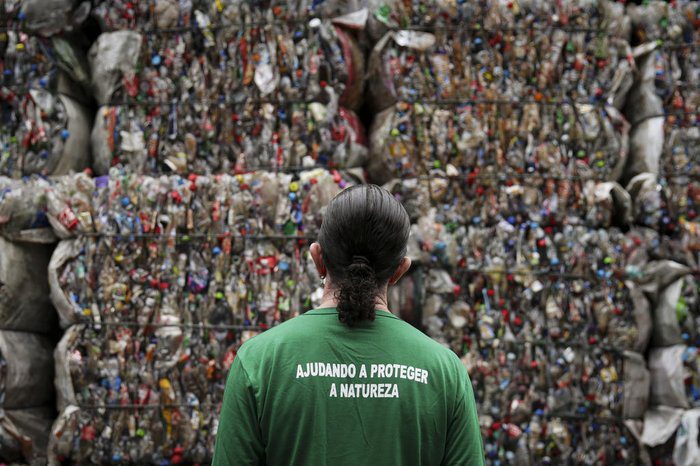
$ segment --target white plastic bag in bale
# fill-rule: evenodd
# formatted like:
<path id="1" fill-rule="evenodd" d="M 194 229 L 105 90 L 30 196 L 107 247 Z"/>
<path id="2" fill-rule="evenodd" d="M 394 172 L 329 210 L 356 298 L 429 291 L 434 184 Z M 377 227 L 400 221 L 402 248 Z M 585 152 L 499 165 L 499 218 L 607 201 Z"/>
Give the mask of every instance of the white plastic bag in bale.
<path id="1" fill-rule="evenodd" d="M 53 243 L 57 240 L 51 228 L 46 213 L 46 191 L 50 185 L 48 181 L 39 177 L 32 177 L 28 179 L 12 179 L 0 176 L 0 235 L 11 241 L 35 243 Z"/>
<path id="2" fill-rule="evenodd" d="M 676 435 L 675 445 L 673 453 L 673 461 L 676 466 L 700 466 L 700 409 L 693 409 L 684 412 L 681 420 L 679 429 Z"/>
<path id="3" fill-rule="evenodd" d="M 0 328 L 41 333 L 50 333 L 56 329 L 56 316 L 48 296 L 49 290 L 47 279 L 47 269 L 53 246 L 42 244 L 14 243 L 0 237 Z"/>
<path id="4" fill-rule="evenodd" d="M 684 410 L 683 409 L 666 406 L 654 406 L 645 412 L 644 421 L 644 426 L 642 434 L 642 442 L 649 447 L 655 447 L 666 443 L 675 433 L 680 424 Z"/>
<path id="5" fill-rule="evenodd" d="M 656 65 L 660 65 L 665 62 L 665 56 L 657 49 L 657 43 L 647 43 L 636 47 L 632 52 L 635 58 L 637 71 L 634 84 L 629 94 L 626 105 L 624 109 L 624 113 L 632 125 L 636 125 L 647 119 L 655 117 L 660 117 L 664 115 L 663 110 L 663 102 L 656 92 Z"/>
<path id="6" fill-rule="evenodd" d="M 675 281 L 681 278 L 690 272 L 689 268 L 684 264 L 665 259 L 659 260 L 654 260 L 644 265 L 642 269 L 642 274 L 638 281 L 641 287 L 649 298 L 654 307 L 658 301 L 660 293 L 668 286 Z"/>
<path id="7" fill-rule="evenodd" d="M 647 44 L 634 50 L 637 58 L 638 75 L 635 80 L 635 84 L 630 91 L 624 111 L 632 126 L 630 134 L 630 154 L 625 171 L 625 178 L 628 180 L 641 173 L 652 173 L 658 175 L 660 167 L 659 163 L 664 144 L 664 112 L 662 99 L 656 94 L 655 82 L 657 63 L 665 58 L 655 49 L 655 44 Z"/>
<path id="8" fill-rule="evenodd" d="M 651 376 L 651 391 L 650 404 L 655 405 L 662 405 L 684 409 L 700 403 L 700 383 L 698 379 L 698 363 L 697 348 L 684 345 L 675 345 L 670 347 L 660 348 L 654 348 L 650 351 L 648 365 Z"/>
<path id="9" fill-rule="evenodd" d="M 55 372 L 56 405 L 59 411 L 62 411 L 71 405 L 77 404 L 73 383 L 70 371 L 71 351 L 75 346 L 85 328 L 85 325 L 73 325 L 68 328 L 55 348 L 53 354 L 54 358 Z"/>
<path id="10" fill-rule="evenodd" d="M 624 378 L 624 402 L 623 415 L 625 419 L 642 419 L 648 407 L 650 384 L 650 374 L 646 367 L 646 362 L 643 355 L 629 351 L 624 351 L 624 366 L 623 370 Z"/>
<path id="11" fill-rule="evenodd" d="M 0 458 L 4 461 L 14 463 L 23 463 L 32 466 L 42 466 L 46 464 L 47 448 L 52 425 L 55 417 L 55 409 L 53 405 L 44 407 L 15 410 L 0 410 Z"/>
<path id="12" fill-rule="evenodd" d="M 140 53 L 142 37 L 138 32 L 127 30 L 101 34 L 90 49 L 88 57 L 90 65 L 95 98 L 100 105 L 105 105 L 112 101 L 114 96 L 126 84 L 132 83 L 135 77 L 136 67 Z"/>
<path id="13" fill-rule="evenodd" d="M 24 15 L 23 24 L 27 29 L 45 36 L 50 36 L 62 32 L 69 31 L 79 26 L 87 17 L 90 11 L 91 6 L 89 1 L 78 2 L 74 0 L 23 0 L 20 12 Z"/>
<path id="14" fill-rule="evenodd" d="M 51 404 L 54 400 L 53 377 L 53 345 L 47 337 L 27 332 L 19 332 L 0 330 L 0 360 L 1 364 L 0 377 L 0 405 L 5 409 L 16 409 L 35 408 Z"/>
<path id="15" fill-rule="evenodd" d="M 5 124 L 0 132 L 0 137 L 9 139 L 5 152 L 0 159 L 0 174 L 16 178 L 30 174 L 53 175 L 61 175 L 82 170 L 89 165 L 89 135 L 92 122 L 89 110 L 70 97 L 63 95 L 57 95 L 41 89 L 32 89 L 20 99 L 12 99 L 13 119 Z"/>
<path id="16" fill-rule="evenodd" d="M 637 339 L 632 349 L 637 352 L 644 353 L 651 339 L 653 325 L 651 307 L 649 301 L 642 291 L 633 280 L 627 280 L 625 285 L 629 292 L 633 307 L 633 312 L 637 330 Z"/>
<path id="17" fill-rule="evenodd" d="M 68 279 L 64 274 L 84 274 L 88 271 L 83 270 L 80 273 L 80 265 L 71 267 L 77 256 L 82 253 L 88 242 L 84 239 L 72 239 L 59 242 L 52 256 L 48 266 L 48 278 L 51 300 L 58 314 L 61 326 L 65 328 L 72 323 L 76 322 L 80 316 L 84 315 L 84 308 L 81 308 L 78 297 L 73 294 L 71 289 L 66 289 Z"/>
<path id="18" fill-rule="evenodd" d="M 657 117 L 649 117 L 633 125 L 630 135 L 630 154 L 629 163 L 626 169 L 626 175 L 628 179 L 642 173 L 649 172 L 655 174 L 659 174 L 659 166 L 664 140 L 664 117 L 659 116 Z"/>

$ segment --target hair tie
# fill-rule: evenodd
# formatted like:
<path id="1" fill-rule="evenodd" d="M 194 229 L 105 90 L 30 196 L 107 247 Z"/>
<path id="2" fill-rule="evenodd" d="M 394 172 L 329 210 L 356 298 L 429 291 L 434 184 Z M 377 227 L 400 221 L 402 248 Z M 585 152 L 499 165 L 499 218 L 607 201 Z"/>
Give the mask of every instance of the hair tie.
<path id="1" fill-rule="evenodd" d="M 372 266 L 370 262 L 365 256 L 361 255 L 353 255 L 352 260 L 352 264 L 364 264 L 368 266 Z"/>

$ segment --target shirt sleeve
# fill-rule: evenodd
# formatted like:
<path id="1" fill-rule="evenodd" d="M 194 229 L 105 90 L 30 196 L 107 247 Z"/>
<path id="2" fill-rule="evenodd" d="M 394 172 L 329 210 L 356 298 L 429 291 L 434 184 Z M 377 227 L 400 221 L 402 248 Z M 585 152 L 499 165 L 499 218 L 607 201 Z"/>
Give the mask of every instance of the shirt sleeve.
<path id="1" fill-rule="evenodd" d="M 459 361 L 457 371 L 457 391 L 454 411 L 451 415 L 451 420 L 448 425 L 447 439 L 444 458 L 442 462 L 444 466 L 466 465 L 473 466 L 484 466 L 484 456 L 483 447 L 473 390 L 467 371 Z"/>
<path id="2" fill-rule="evenodd" d="M 232 364 L 227 380 L 217 433 L 214 455 L 212 464 L 216 466 L 231 465 L 265 465 L 264 447 L 258 421 L 257 408 L 253 386 L 243 365 L 239 354 Z"/>

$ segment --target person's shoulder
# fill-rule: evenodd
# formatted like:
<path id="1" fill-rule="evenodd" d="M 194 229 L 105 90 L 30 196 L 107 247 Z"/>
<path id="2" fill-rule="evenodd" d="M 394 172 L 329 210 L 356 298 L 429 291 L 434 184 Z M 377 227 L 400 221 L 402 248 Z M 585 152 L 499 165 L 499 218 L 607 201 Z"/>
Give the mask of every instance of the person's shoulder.
<path id="1" fill-rule="evenodd" d="M 243 343 L 239 351 L 239 354 L 243 353 L 252 356 L 270 348 L 290 341 L 301 340 L 308 337 L 310 331 L 308 320 L 302 318 L 303 314 L 294 318 L 284 322 L 256 335 Z"/>
<path id="2" fill-rule="evenodd" d="M 460 360 L 452 350 L 433 339 L 412 325 L 400 319 L 395 319 L 395 324 L 400 331 L 403 342 L 406 348 L 413 352 L 420 352 L 430 357 L 452 363 Z"/>

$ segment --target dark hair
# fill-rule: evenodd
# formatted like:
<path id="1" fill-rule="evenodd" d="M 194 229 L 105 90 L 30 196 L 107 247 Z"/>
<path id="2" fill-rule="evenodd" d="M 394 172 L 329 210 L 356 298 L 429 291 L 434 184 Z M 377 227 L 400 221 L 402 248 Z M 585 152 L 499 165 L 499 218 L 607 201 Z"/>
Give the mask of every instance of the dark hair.
<path id="1" fill-rule="evenodd" d="M 409 216 L 402 205 L 386 190 L 375 185 L 357 185 L 340 192 L 328 205 L 321 227 L 319 237 L 323 260 L 336 290 L 337 308 L 340 321 L 350 326 L 361 320 L 373 320 L 375 316 L 375 300 L 379 288 L 386 283 L 400 264 L 406 253 L 410 226 Z"/>

